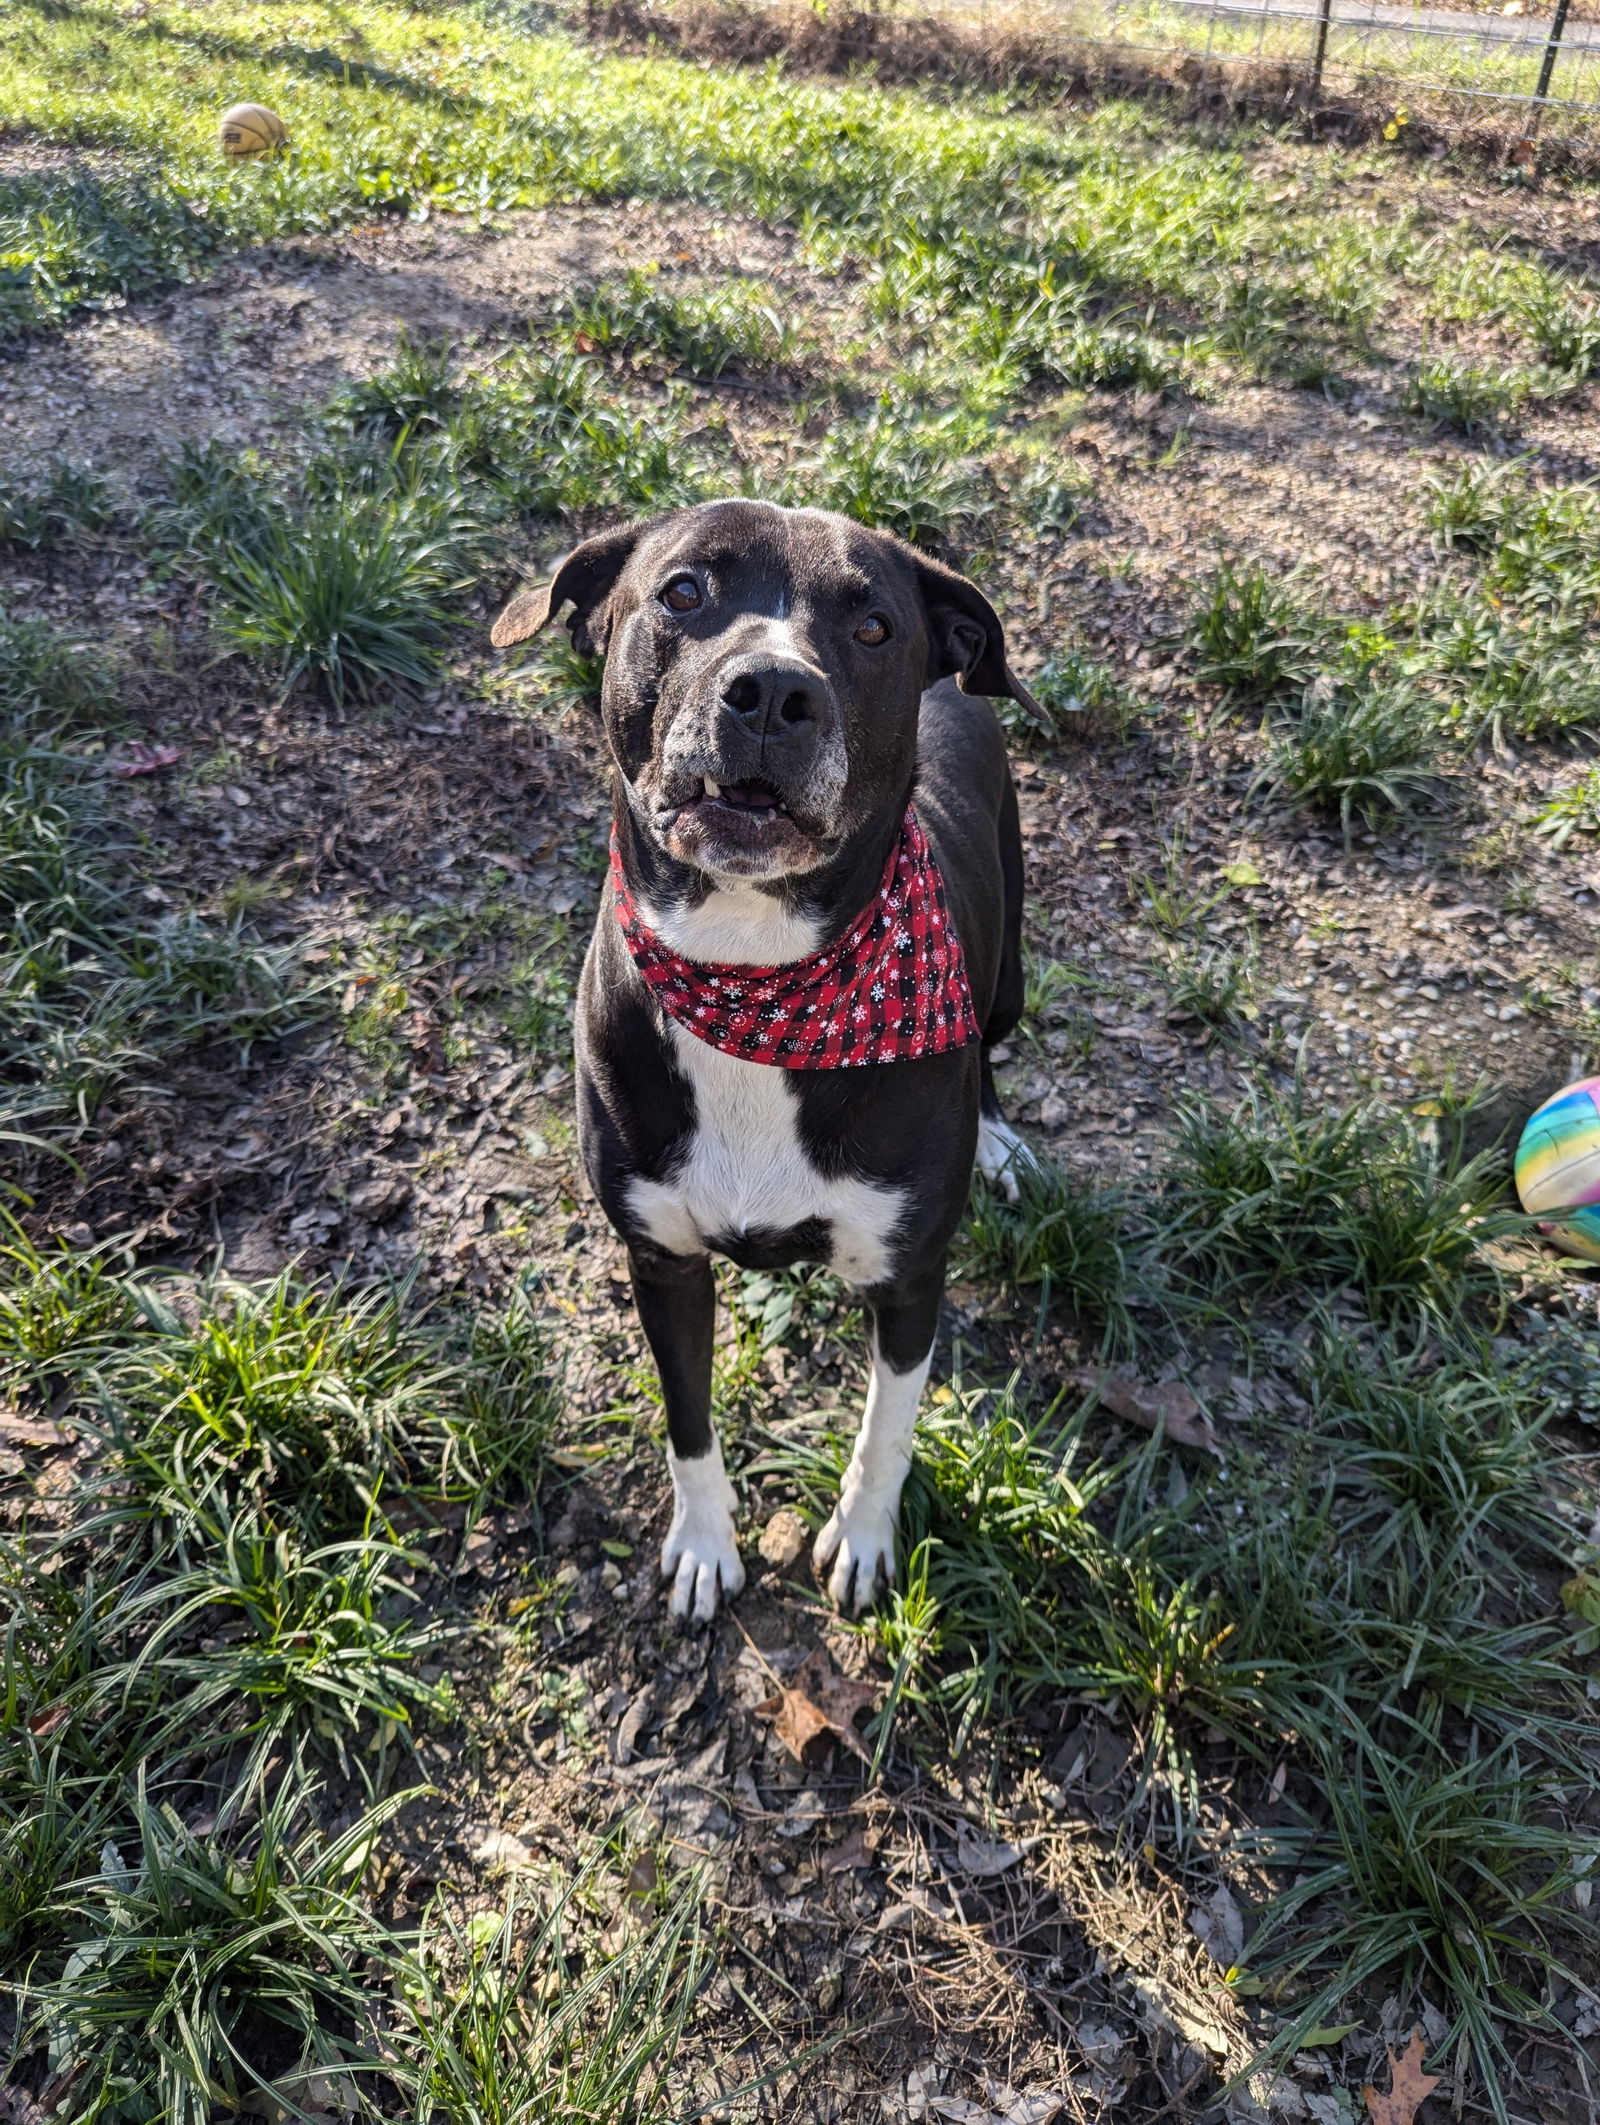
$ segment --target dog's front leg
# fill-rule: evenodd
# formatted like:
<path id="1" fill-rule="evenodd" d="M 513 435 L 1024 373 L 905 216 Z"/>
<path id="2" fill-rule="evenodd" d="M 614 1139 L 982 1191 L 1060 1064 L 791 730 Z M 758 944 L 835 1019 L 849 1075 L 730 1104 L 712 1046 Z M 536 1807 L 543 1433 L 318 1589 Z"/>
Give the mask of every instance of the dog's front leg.
<path id="1" fill-rule="evenodd" d="M 910 1465 L 916 1416 L 931 1360 L 943 1282 L 942 1261 L 933 1275 L 871 1304 L 872 1366 L 863 1420 L 842 1482 L 838 1506 L 816 1539 L 813 1558 L 819 1570 L 832 1565 L 827 1587 L 836 1606 L 861 1612 L 874 1600 L 880 1583 L 895 1583 L 895 1546 L 900 1495 Z"/>
<path id="2" fill-rule="evenodd" d="M 719 1591 L 730 1598 L 742 1588 L 746 1576 L 737 1550 L 733 1514 L 736 1501 L 711 1421 L 711 1392 L 716 1288 L 707 1258 L 630 1249 L 630 1270 L 637 1310 L 660 1377 L 669 1435 L 668 1461 L 674 1489 L 672 1522 L 661 1552 L 662 1575 L 672 1577 L 671 1613 L 706 1621 L 714 1613 Z"/>

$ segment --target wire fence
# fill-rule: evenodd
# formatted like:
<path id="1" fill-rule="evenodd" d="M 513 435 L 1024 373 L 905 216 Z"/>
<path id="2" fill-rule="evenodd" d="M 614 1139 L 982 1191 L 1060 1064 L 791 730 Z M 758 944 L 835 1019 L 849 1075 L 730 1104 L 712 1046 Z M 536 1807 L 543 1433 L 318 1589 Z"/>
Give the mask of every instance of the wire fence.
<path id="1" fill-rule="evenodd" d="M 1304 70 L 1313 96 L 1344 86 L 1371 86 L 1383 77 L 1453 97 L 1600 113 L 1600 23 L 1571 19 L 1569 0 L 1561 0 L 1549 16 L 1396 4 L 1396 0 L 1162 0 L 1125 6 L 1114 0 L 1107 10 L 1109 32 L 1118 43 L 1147 36 L 1169 48 L 1175 42 L 1210 59 L 1289 62 Z"/>
<path id="2" fill-rule="evenodd" d="M 1553 120 L 1563 132 L 1593 135 L 1600 112 L 1600 20 L 1594 19 L 1593 0 L 1579 14 L 1569 0 L 1536 10 L 1518 0 L 1496 9 L 1431 5 L 1409 0 L 1035 0 L 1023 10 L 1034 34 L 1056 32 L 1065 40 L 1170 60 L 1185 57 L 1205 67 L 1277 70 L 1297 84 L 1300 101 L 1324 105 L 1345 96 L 1369 108 L 1375 97 L 1388 96 L 1402 128 L 1408 121 L 1406 97 L 1437 108 L 1498 107 L 1499 122 L 1513 132 L 1548 135 Z M 947 20 L 988 10 L 988 0 L 941 0 Z"/>
<path id="3" fill-rule="evenodd" d="M 1388 140 L 1467 136 L 1531 171 L 1545 163 L 1600 169 L 1600 0 L 1500 0 L 1494 6 L 1421 0 L 576 0 L 593 32 L 648 43 L 664 37 L 701 57 L 757 61 L 783 56 L 826 71 L 864 66 L 891 80 L 922 76 L 1183 92 L 1204 104 L 1261 105 L 1302 112 L 1351 139 L 1381 131 Z"/>

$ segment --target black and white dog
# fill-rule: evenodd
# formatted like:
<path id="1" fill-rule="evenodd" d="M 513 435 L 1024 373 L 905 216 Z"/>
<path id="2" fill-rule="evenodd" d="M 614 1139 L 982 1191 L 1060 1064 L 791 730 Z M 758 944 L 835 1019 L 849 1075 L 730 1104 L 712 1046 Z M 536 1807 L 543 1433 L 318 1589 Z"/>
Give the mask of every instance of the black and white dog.
<path id="1" fill-rule="evenodd" d="M 577 547 L 547 585 L 514 596 L 492 631 L 500 648 L 532 636 L 568 604 L 574 643 L 605 656 L 602 715 L 615 770 L 612 872 L 581 979 L 576 1036 L 578 1113 L 583 1161 L 602 1208 L 627 1245 L 636 1305 L 663 1384 L 675 1505 L 661 1557 L 674 1613 L 703 1619 L 744 1584 L 730 1486 L 711 1419 L 715 1253 L 748 1268 L 825 1263 L 860 1292 L 872 1326 L 872 1367 L 864 1415 L 835 1511 L 814 1544 L 834 1602 L 861 1610 L 893 1576 L 898 1505 L 937 1324 L 948 1246 L 962 1215 L 974 1163 L 1003 1183 L 1021 1145 L 1000 1115 L 986 1052 L 1017 1023 L 1023 992 L 1019 938 L 1023 877 L 1016 797 L 990 695 L 1030 698 L 1008 669 L 1000 621 L 972 582 L 897 540 L 831 513 L 726 499 L 608 532 Z"/>

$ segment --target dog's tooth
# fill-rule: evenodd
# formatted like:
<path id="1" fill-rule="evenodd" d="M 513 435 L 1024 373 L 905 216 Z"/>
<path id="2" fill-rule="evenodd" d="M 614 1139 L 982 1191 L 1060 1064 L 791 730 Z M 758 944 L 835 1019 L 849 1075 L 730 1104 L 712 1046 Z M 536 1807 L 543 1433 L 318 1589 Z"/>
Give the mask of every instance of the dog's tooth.
<path id="1" fill-rule="evenodd" d="M 704 792 L 707 797 L 718 798 L 721 794 L 721 785 L 709 778 L 704 778 Z"/>

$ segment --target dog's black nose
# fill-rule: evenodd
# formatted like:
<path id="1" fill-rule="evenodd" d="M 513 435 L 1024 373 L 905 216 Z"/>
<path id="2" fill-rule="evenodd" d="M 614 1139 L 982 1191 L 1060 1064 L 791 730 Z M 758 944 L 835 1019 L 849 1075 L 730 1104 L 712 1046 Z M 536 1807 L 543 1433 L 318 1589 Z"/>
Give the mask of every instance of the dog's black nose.
<path id="1" fill-rule="evenodd" d="M 827 683 L 821 674 L 797 660 L 754 655 L 739 660 L 721 675 L 720 694 L 722 705 L 747 733 L 764 738 L 782 738 L 823 722 L 831 704 Z"/>

